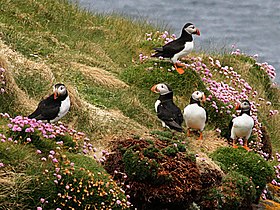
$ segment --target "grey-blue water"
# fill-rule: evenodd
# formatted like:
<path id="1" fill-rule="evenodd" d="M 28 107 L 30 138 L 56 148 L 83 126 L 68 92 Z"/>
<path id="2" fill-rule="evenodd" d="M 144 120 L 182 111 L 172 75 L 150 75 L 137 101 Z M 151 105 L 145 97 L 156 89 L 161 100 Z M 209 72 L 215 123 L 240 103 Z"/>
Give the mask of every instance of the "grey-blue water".
<path id="1" fill-rule="evenodd" d="M 108 13 L 114 12 L 138 18 L 146 18 L 152 23 L 169 26 L 172 32 L 179 36 L 183 25 L 187 22 L 192 22 L 201 30 L 201 37 L 195 37 L 195 43 L 196 47 L 201 49 L 218 48 L 225 47 L 229 49 L 233 43 L 243 52 L 250 55 L 259 54 L 258 62 L 267 62 L 275 67 L 277 74 L 275 81 L 280 84 L 280 59 L 279 55 L 280 47 L 280 0 L 251 0 L 247 1 L 243 0 L 121 0 L 77 0 L 82 7 L 95 12 Z"/>

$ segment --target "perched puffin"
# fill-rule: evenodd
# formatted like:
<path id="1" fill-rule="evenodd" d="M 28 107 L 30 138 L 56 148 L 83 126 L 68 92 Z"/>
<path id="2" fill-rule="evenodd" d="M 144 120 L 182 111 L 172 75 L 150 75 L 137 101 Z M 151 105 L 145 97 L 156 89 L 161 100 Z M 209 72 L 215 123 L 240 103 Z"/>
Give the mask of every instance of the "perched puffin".
<path id="1" fill-rule="evenodd" d="M 233 148 L 237 148 L 236 141 L 237 138 L 244 138 L 244 143 L 243 147 L 247 150 L 249 150 L 248 144 L 248 140 L 251 135 L 252 130 L 254 125 L 254 121 L 252 117 L 250 115 L 250 109 L 251 111 L 250 103 L 248 100 L 244 100 L 234 108 L 237 110 L 241 110 L 240 116 L 236 117 L 231 120 L 229 125 L 230 137 L 233 141 Z"/>
<path id="2" fill-rule="evenodd" d="M 173 92 L 171 88 L 171 87 L 166 84 L 162 83 L 154 85 L 150 90 L 156 93 L 159 93 L 160 95 L 158 99 L 155 103 L 155 110 L 157 113 L 158 118 L 162 121 L 162 126 L 171 129 L 181 132 L 184 130 L 181 126 L 181 125 L 183 121 L 183 117 L 180 109 L 174 104 L 173 99 Z"/>
<path id="3" fill-rule="evenodd" d="M 204 129 L 206 121 L 207 123 L 208 118 L 206 110 L 201 106 L 201 102 L 205 102 L 206 100 L 205 94 L 203 92 L 199 91 L 195 91 L 192 95 L 190 99 L 190 104 L 185 107 L 184 110 L 183 117 L 185 121 L 187 129 L 187 135 L 190 136 L 190 129 L 195 129 L 200 131 L 199 141 L 200 140 L 204 139 L 203 138 L 202 132 Z"/>
<path id="4" fill-rule="evenodd" d="M 52 123 L 57 121 L 66 115 L 69 110 L 70 106 L 70 100 L 67 89 L 66 88 L 64 84 L 59 83 L 59 84 L 54 85 L 53 89 L 54 93 L 47 98 L 41 101 L 38 106 L 36 110 L 31 114 L 27 117 L 31 119 L 34 118 L 38 120 L 45 120 L 48 122 Z"/>
<path id="5" fill-rule="evenodd" d="M 182 65 L 179 64 L 177 60 L 182 57 L 187 55 L 190 51 L 192 51 L 194 45 L 193 40 L 192 34 L 196 34 L 196 35 L 200 36 L 200 32 L 192 23 L 189 23 L 185 24 L 182 30 L 181 36 L 177 39 L 170 42 L 163 46 L 164 47 L 154 48 L 155 52 L 157 53 L 151 56 L 153 57 L 157 57 L 170 58 L 175 68 L 179 74 L 183 74 L 184 72 Z"/>

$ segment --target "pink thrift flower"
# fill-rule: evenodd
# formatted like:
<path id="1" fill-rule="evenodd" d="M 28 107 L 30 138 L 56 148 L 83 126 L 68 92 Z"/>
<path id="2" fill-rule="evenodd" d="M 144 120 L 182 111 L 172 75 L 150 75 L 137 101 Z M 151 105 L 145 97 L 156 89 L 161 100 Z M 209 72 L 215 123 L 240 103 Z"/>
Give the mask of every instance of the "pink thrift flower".
<path id="1" fill-rule="evenodd" d="M 55 158 L 53 158 L 52 162 L 54 163 L 58 163 L 58 160 Z"/>

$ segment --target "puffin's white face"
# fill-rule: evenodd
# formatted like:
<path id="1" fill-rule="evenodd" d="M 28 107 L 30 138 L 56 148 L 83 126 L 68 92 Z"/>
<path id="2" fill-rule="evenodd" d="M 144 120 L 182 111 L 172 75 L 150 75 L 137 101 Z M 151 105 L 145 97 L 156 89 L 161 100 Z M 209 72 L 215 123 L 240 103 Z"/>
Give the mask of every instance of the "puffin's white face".
<path id="1" fill-rule="evenodd" d="M 60 96 L 62 96 L 66 94 L 67 92 L 67 90 L 64 84 L 56 84 L 54 87 L 54 97 L 55 99 L 59 97 Z"/>
<path id="2" fill-rule="evenodd" d="M 200 36 L 200 32 L 199 29 L 198 29 L 192 24 L 184 28 L 185 31 L 190 34 L 195 34 L 199 36 Z"/>
<path id="3" fill-rule="evenodd" d="M 240 109 L 244 111 L 246 111 L 250 110 L 250 105 L 249 101 L 245 100 L 241 102 L 240 105 Z"/>
<path id="4" fill-rule="evenodd" d="M 192 98 L 197 101 L 205 101 L 205 96 L 203 92 L 201 91 L 196 91 L 192 94 Z"/>
<path id="5" fill-rule="evenodd" d="M 152 91 L 156 93 L 160 93 L 160 95 L 164 95 L 171 92 L 172 91 L 166 84 L 162 83 L 155 85 L 151 88 Z"/>

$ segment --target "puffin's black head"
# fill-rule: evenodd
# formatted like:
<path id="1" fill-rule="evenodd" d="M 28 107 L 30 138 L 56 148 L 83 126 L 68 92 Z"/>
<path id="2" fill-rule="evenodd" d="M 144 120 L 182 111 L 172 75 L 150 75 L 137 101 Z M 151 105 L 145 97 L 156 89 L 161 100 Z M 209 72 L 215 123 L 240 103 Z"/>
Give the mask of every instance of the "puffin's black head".
<path id="1" fill-rule="evenodd" d="M 55 84 L 53 89 L 54 95 L 54 99 L 56 99 L 62 96 L 65 96 L 67 94 L 67 90 L 64 84 L 60 83 L 56 84 Z"/>
<path id="2" fill-rule="evenodd" d="M 241 113 L 247 113 L 245 112 L 250 113 L 251 108 L 250 103 L 248 100 L 242 100 L 241 103 L 237 104 L 235 108 L 237 110 L 241 110 Z"/>
<path id="3" fill-rule="evenodd" d="M 186 23 L 188 24 L 185 24 L 182 30 L 182 35 L 187 34 L 195 34 L 199 36 L 200 36 L 200 30 L 193 25 L 195 24 L 190 23 Z"/>
<path id="4" fill-rule="evenodd" d="M 160 95 L 164 95 L 169 93 L 173 91 L 172 90 L 170 86 L 169 85 L 162 83 L 160 83 L 155 85 L 151 88 L 151 92 L 152 91 L 156 93 L 159 93 Z"/>
<path id="5" fill-rule="evenodd" d="M 196 103 L 205 102 L 206 100 L 205 94 L 201 91 L 197 91 L 193 92 L 193 93 L 191 97 L 191 103 Z"/>

